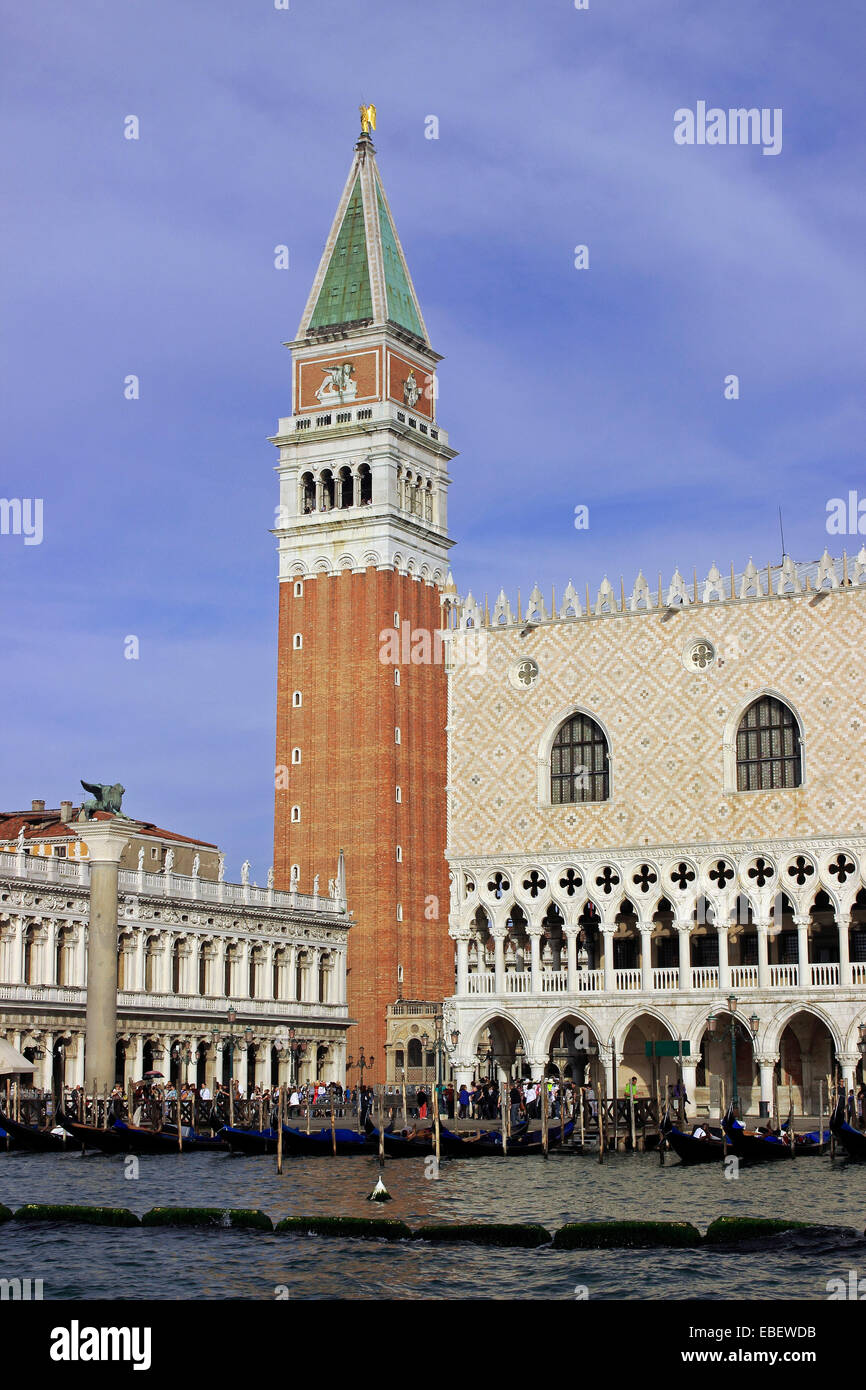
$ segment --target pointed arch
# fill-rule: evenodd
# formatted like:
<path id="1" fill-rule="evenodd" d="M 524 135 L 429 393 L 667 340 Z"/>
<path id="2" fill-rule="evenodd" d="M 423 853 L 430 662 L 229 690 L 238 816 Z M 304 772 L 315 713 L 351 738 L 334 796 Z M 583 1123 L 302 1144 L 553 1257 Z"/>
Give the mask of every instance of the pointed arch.
<path id="1" fill-rule="evenodd" d="M 723 734 L 723 789 L 725 793 L 755 790 L 790 790 L 806 786 L 805 731 L 801 716 L 793 702 L 781 692 L 769 687 L 762 687 L 752 691 L 741 699 L 727 721 Z M 755 728 L 741 728 L 746 717 L 754 709 Z M 778 774 L 771 769 L 782 762 L 787 770 Z M 770 767 L 768 774 L 743 769 Z M 750 782 L 758 781 L 759 785 L 741 785 L 741 781 Z M 754 747 L 755 757 L 744 756 Z M 776 775 L 782 776 L 782 781 L 775 782 Z"/>
<path id="2" fill-rule="evenodd" d="M 576 704 L 561 710 L 549 720 L 543 731 L 537 750 L 537 793 L 539 806 L 546 808 L 565 805 L 611 802 L 613 795 L 612 741 L 610 732 L 598 715 L 581 705 Z M 562 794 L 570 790 L 570 795 Z"/>

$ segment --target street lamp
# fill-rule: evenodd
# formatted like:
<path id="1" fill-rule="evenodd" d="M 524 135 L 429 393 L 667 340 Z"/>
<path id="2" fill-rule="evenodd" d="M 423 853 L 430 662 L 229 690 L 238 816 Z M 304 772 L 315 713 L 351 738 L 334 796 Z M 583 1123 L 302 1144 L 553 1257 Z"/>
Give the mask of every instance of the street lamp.
<path id="1" fill-rule="evenodd" d="M 291 1056 L 291 1070 L 290 1083 L 293 1087 L 297 1082 L 297 1075 L 300 1059 L 308 1046 L 307 1040 L 296 1039 L 294 1028 L 289 1028 L 287 1040 L 279 1037 L 275 1041 L 275 1047 L 279 1054 L 287 1050 Z"/>
<path id="2" fill-rule="evenodd" d="M 492 1036 L 488 1033 L 486 1044 L 483 1039 L 479 1043 L 477 1054 L 480 1065 L 486 1063 L 487 1067 L 487 1080 L 493 1080 L 493 1064 L 495 1055 L 493 1050 L 492 1041 Z"/>
<path id="3" fill-rule="evenodd" d="M 242 1035 L 234 1033 L 234 1028 L 237 1018 L 237 1013 L 230 1004 L 226 1015 L 229 1031 L 223 1035 L 218 1028 L 213 1028 L 213 1043 L 215 1050 L 221 1050 L 224 1055 L 227 1048 L 229 1055 L 229 1089 L 233 1092 L 234 1068 L 234 1049 L 244 1041 L 249 1048 L 253 1040 L 253 1029 L 247 1024 Z"/>
<path id="4" fill-rule="evenodd" d="M 192 1054 L 189 1041 L 184 1042 L 178 1041 L 172 1046 L 171 1055 L 178 1064 L 178 1069 L 180 1072 L 180 1064 L 183 1063 L 183 1075 L 181 1084 L 185 1086 L 188 1081 L 188 1071 L 192 1058 Z"/>
<path id="5" fill-rule="evenodd" d="M 347 1062 L 347 1070 L 358 1068 L 360 1072 L 360 1085 L 363 1086 L 364 1082 L 364 1071 L 374 1065 L 374 1055 L 366 1057 L 362 1046 L 358 1059 L 356 1060 L 350 1055 Z"/>
<path id="6" fill-rule="evenodd" d="M 751 1037 L 736 1017 L 736 1012 L 738 1001 L 737 996 L 730 994 L 727 1001 L 730 1023 L 729 1032 L 731 1047 L 732 1079 L 732 1087 L 731 1106 L 739 1110 L 739 1105 L 736 1048 L 737 1033 L 738 1027 L 745 1038 L 751 1042 L 756 1038 L 760 1021 L 757 1014 L 753 1013 L 749 1020 L 751 1032 Z M 707 1027 L 711 1036 L 716 1036 L 718 1032 L 718 1017 L 714 1014 L 710 1014 L 707 1019 Z"/>

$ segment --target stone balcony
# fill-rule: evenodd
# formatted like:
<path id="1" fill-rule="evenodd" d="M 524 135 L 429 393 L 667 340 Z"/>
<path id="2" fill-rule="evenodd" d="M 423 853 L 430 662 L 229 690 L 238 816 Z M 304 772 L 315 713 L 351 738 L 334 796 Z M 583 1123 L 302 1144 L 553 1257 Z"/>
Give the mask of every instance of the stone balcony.
<path id="1" fill-rule="evenodd" d="M 190 1018 L 203 1014 L 224 1016 L 226 1008 L 226 996 L 210 996 L 130 990 L 118 990 L 118 1011 L 127 1013 L 162 1015 L 177 1014 Z M 320 1022 L 346 1022 L 347 1005 L 308 1001 L 247 998 L 232 996 L 232 1001 L 239 1017 L 266 1017 L 272 1021 L 276 1018 L 315 1019 Z M 28 984 L 0 984 L 0 1003 L 23 1003 L 35 1006 L 65 1006 L 78 1011 L 86 1007 L 86 987 Z"/>
<path id="2" fill-rule="evenodd" d="M 151 873 L 145 870 L 121 869 L 118 875 L 118 887 L 121 894 L 143 894 L 176 898 L 184 901 L 265 908 L 269 907 L 339 915 L 345 914 L 346 905 L 341 899 L 325 895 L 276 890 L 247 883 L 238 884 L 169 872 Z M 54 856 L 0 852 L 0 875 L 26 879 L 30 885 L 56 885 L 90 887 L 90 866 L 87 860 L 60 859 Z"/>
<path id="3" fill-rule="evenodd" d="M 534 987 L 532 971 L 508 971 L 501 980 L 505 988 L 497 988 L 497 977 L 493 971 L 468 974 L 464 998 L 483 996 L 507 997 L 511 996 L 542 997 L 553 995 L 597 996 L 607 998 L 624 994 L 667 995 L 681 991 L 680 967 L 651 968 L 646 981 L 640 968 L 611 970 L 608 982 L 603 969 L 568 971 L 540 971 Z M 742 993 L 752 991 L 779 993 L 788 990 L 832 990 L 866 987 L 866 962 L 849 962 L 850 981 L 843 983 L 841 963 L 823 963 L 767 965 L 767 980 L 761 983 L 759 965 L 729 965 L 725 981 L 719 967 L 688 967 L 684 996 L 703 991 Z"/>

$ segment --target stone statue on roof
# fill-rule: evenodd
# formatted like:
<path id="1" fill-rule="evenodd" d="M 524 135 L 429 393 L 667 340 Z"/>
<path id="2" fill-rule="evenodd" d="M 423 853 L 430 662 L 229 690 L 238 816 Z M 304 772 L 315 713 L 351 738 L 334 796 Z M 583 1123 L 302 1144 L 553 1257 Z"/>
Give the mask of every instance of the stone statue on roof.
<path id="1" fill-rule="evenodd" d="M 83 802 L 78 816 L 79 822 L 93 819 L 96 811 L 104 811 L 127 818 L 121 810 L 122 798 L 126 790 L 121 783 L 111 784 L 90 784 L 81 779 L 81 785 L 84 790 L 91 793 L 91 797 Z"/>

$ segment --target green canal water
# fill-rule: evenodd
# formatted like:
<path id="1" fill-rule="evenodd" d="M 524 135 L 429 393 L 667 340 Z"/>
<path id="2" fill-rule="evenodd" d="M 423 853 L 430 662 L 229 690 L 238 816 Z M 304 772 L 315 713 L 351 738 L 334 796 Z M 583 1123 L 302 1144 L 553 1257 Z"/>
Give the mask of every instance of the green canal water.
<path id="1" fill-rule="evenodd" d="M 436 1180 L 422 1159 L 388 1161 L 383 1178 L 394 1200 L 380 1207 L 366 1200 L 379 1174 L 376 1158 L 286 1158 L 283 1176 L 277 1176 L 274 1159 L 200 1155 L 140 1158 L 136 1167 L 120 1157 L 0 1153 L 0 1201 L 13 1209 L 27 1202 L 124 1206 L 140 1215 L 153 1206 L 259 1207 L 275 1220 L 290 1215 L 388 1216 L 415 1224 L 456 1221 L 539 1222 L 551 1230 L 572 1220 L 634 1219 L 687 1220 L 703 1230 L 718 1216 L 790 1217 L 857 1231 L 857 1237 L 833 1234 L 772 1237 L 758 1248 L 556 1252 L 294 1237 L 229 1230 L 118 1229 L 10 1222 L 0 1225 L 0 1277 L 42 1279 L 45 1299 L 473 1299 L 614 1299 L 825 1300 L 828 1281 L 854 1270 L 866 1278 L 866 1167 L 823 1158 L 742 1170 L 737 1180 L 725 1180 L 722 1167 L 683 1168 L 671 1158 L 662 1169 L 655 1154 L 612 1155 L 603 1166 L 590 1156 L 442 1161 Z"/>

